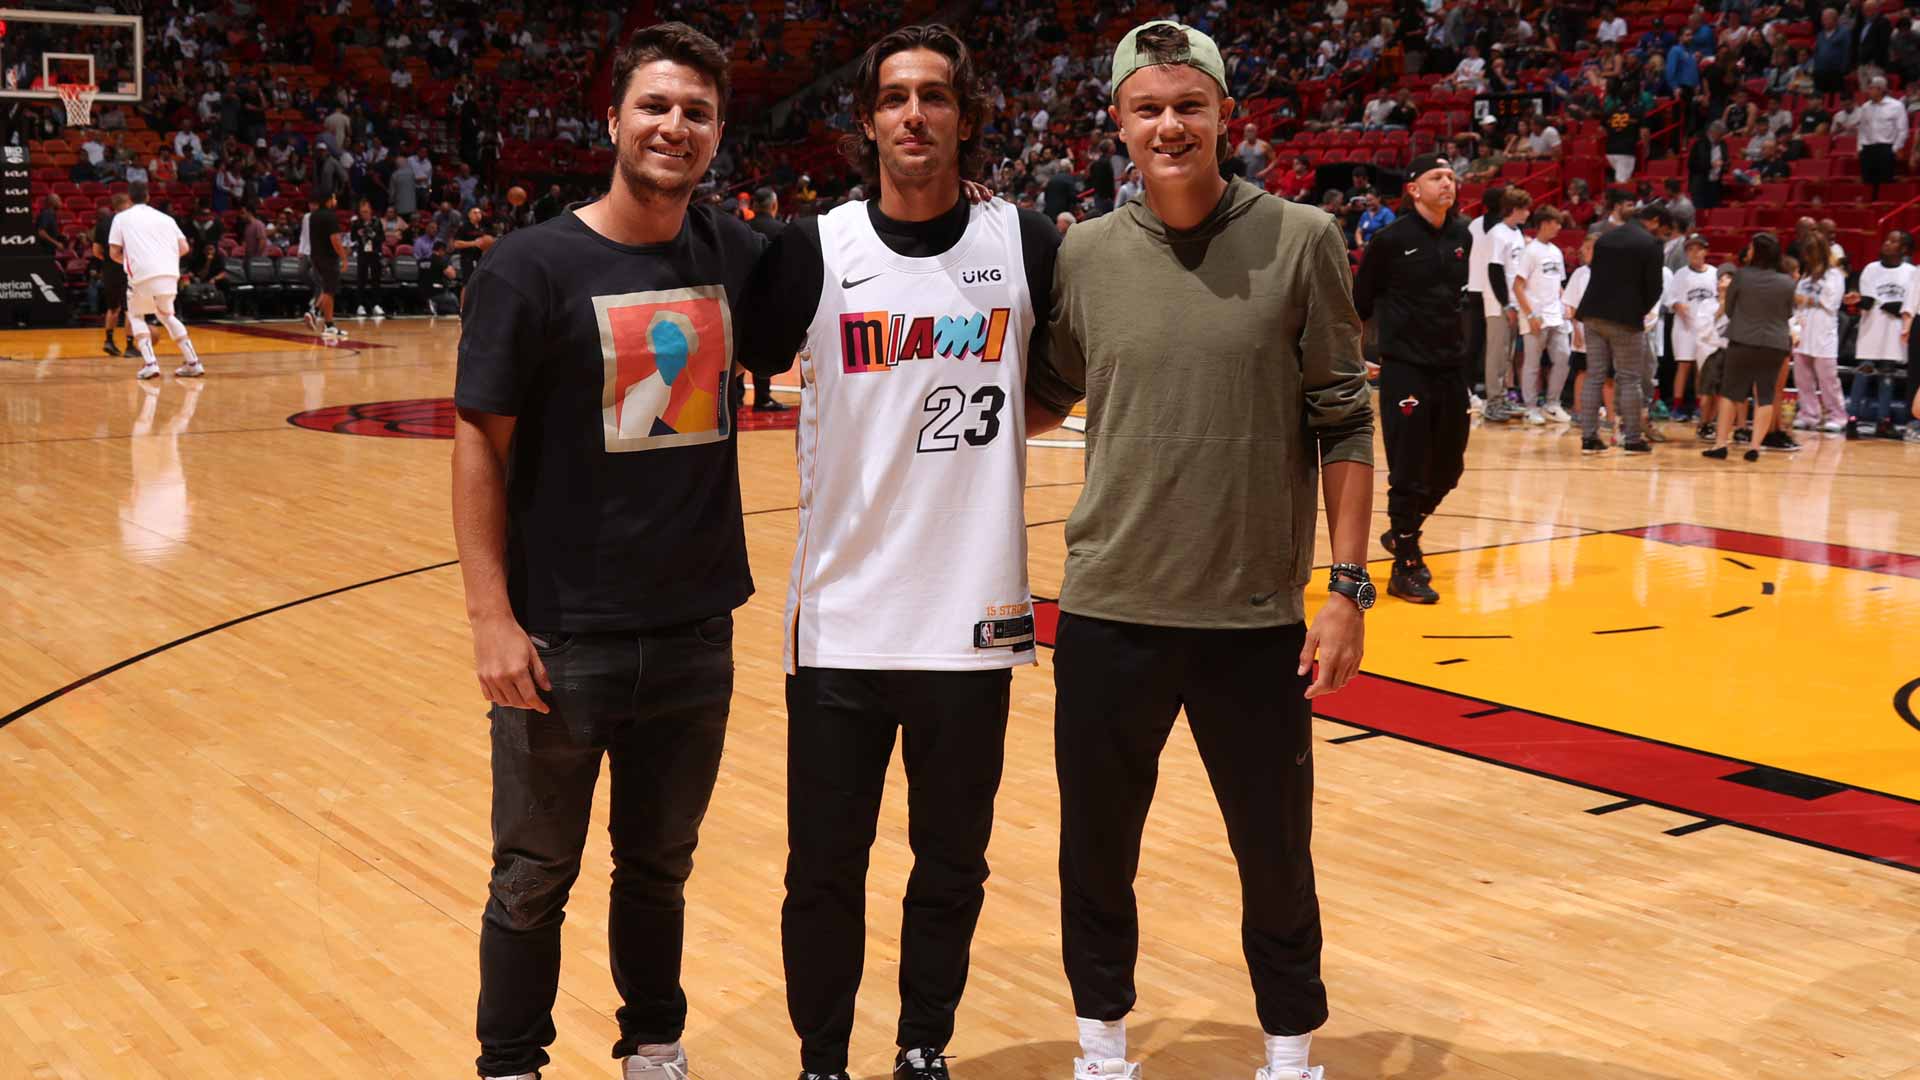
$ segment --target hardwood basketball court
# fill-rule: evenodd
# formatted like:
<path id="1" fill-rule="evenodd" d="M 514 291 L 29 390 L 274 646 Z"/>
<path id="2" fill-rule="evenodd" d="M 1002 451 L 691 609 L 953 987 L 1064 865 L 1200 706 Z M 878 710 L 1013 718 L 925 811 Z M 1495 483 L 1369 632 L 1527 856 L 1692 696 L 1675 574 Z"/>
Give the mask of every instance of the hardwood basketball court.
<path id="1" fill-rule="evenodd" d="M 1370 617 L 1366 678 L 1319 705 L 1317 855 L 1333 1016 L 1314 1046 L 1331 1079 L 1686 1080 L 1823 1077 L 1920 1080 L 1920 745 L 1911 629 L 1920 605 L 1920 446 L 1813 438 L 1805 451 L 1752 464 L 1703 462 L 1683 435 L 1648 459 L 1582 459 L 1561 427 L 1476 431 L 1465 482 L 1427 532 L 1443 604 L 1427 610 L 1385 599 Z M 489 862 L 487 744 L 449 527 L 448 412 L 457 321 L 352 322 L 338 347 L 281 322 L 193 328 L 209 377 L 136 384 L 133 363 L 97 355 L 95 331 L 0 332 L 0 932 L 0 1078 L 471 1076 L 477 933 Z M 787 1077 L 798 1065 L 782 993 L 778 933 L 785 813 L 780 608 L 795 526 L 793 436 L 777 427 L 741 434 L 748 535 L 759 594 L 737 617 L 738 684 L 727 753 L 689 893 L 687 1047 L 700 1080 Z M 1143 956 L 1133 1043 L 1153 1080 L 1251 1076 L 1260 1044 L 1239 947 L 1237 881 L 1205 776 L 1183 727 L 1170 743 L 1142 864 Z M 1050 672 L 1046 653 L 1019 673 L 985 909 L 952 1065 L 967 1080 L 1068 1077 L 1074 1032 L 1058 950 Z M 614 996 L 607 970 L 605 834 L 597 828 L 570 911 L 553 1077 L 611 1076 Z M 853 1070 L 865 1080 L 891 1068 L 898 897 L 907 869 L 902 778 L 896 765 L 871 873 L 869 958 Z M 1034 593 L 1055 596 L 1082 462 L 1071 432 L 1032 450 L 1027 505 Z"/>

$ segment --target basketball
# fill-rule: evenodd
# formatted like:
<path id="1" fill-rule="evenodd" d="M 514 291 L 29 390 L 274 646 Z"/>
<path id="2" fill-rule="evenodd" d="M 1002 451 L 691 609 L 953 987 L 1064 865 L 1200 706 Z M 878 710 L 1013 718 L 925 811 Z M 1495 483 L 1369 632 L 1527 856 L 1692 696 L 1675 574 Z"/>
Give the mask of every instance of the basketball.
<path id="1" fill-rule="evenodd" d="M 527 193 L 523 187 L 516 185 L 508 189 L 507 199 L 510 204 L 516 207 L 524 205 L 527 200 Z"/>

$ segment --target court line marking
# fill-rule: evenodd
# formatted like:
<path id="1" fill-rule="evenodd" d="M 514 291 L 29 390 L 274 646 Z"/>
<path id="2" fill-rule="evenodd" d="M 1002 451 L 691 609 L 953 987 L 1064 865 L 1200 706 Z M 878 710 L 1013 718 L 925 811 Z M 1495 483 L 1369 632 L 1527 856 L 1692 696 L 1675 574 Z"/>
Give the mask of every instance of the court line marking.
<path id="1" fill-rule="evenodd" d="M 196 631 L 124 659 L 76 680 L 0 717 L 0 729 L 48 704 L 72 692 L 139 662 L 201 638 L 278 612 L 368 586 L 411 576 L 457 564 L 457 559 L 402 571 L 339 587 L 263 609 Z"/>

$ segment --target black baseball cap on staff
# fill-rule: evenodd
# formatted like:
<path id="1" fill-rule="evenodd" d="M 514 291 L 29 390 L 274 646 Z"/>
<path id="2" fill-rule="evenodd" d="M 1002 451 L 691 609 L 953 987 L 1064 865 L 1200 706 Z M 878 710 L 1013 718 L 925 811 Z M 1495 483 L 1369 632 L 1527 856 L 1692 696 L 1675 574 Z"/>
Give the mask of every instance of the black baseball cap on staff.
<path id="1" fill-rule="evenodd" d="M 1405 177 L 1406 183 L 1412 183 L 1431 171 L 1440 168 L 1452 169 L 1450 161 L 1443 155 L 1436 153 L 1427 153 L 1415 157 L 1409 165 Z"/>

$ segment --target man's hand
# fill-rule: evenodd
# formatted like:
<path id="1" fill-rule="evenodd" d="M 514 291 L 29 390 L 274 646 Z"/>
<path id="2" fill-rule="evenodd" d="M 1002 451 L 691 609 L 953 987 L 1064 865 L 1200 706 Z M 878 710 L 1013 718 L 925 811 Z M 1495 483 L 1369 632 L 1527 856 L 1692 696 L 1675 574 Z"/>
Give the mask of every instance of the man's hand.
<path id="1" fill-rule="evenodd" d="M 976 181 L 963 179 L 961 182 L 964 194 L 970 203 L 975 204 L 983 203 L 991 200 L 994 196 L 992 189 Z"/>
<path id="2" fill-rule="evenodd" d="M 1505 311 L 1505 315 L 1510 327 L 1517 329 L 1519 324 L 1519 318 L 1517 310 L 1508 307 Z"/>
<path id="3" fill-rule="evenodd" d="M 1364 618 L 1359 608 L 1348 598 L 1336 594 L 1329 597 L 1315 619 L 1306 637 L 1297 674 L 1306 675 L 1318 654 L 1319 672 L 1303 696 L 1309 699 L 1337 692 L 1358 672 L 1364 648 Z"/>
<path id="4" fill-rule="evenodd" d="M 549 709 L 537 690 L 552 690 L 549 676 L 529 637 L 510 615 L 478 619 L 472 625 L 476 658 L 476 672 L 485 696 L 495 704 L 547 713 Z"/>

